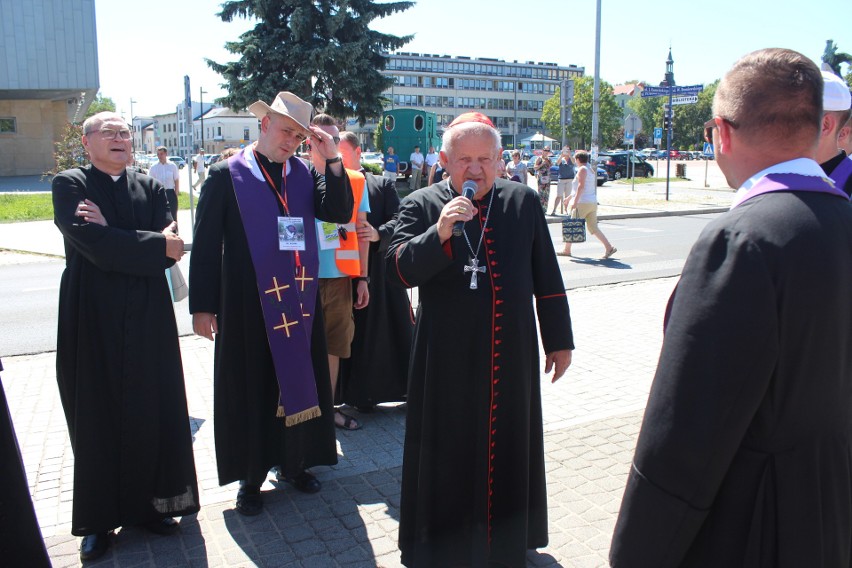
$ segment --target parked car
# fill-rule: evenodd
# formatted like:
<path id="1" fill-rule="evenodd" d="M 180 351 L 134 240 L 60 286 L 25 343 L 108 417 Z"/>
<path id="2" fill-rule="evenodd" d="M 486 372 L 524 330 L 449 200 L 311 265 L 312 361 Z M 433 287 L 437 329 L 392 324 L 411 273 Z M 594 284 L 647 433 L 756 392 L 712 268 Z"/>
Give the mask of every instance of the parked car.
<path id="1" fill-rule="evenodd" d="M 177 156 L 168 156 L 168 160 L 173 162 L 178 165 L 179 169 L 183 169 L 186 165 L 186 161 L 181 157 Z"/>
<path id="2" fill-rule="evenodd" d="M 654 168 L 644 159 L 636 155 L 632 155 L 628 152 L 615 152 L 611 153 L 603 153 L 599 154 L 598 159 L 599 165 L 603 165 L 610 179 L 617 180 L 628 177 L 633 173 L 638 177 L 651 177 L 654 173 Z M 632 163 L 629 167 L 629 158 Z"/>
<path id="3" fill-rule="evenodd" d="M 379 166 L 381 169 L 383 166 L 383 157 L 382 153 L 378 152 L 363 152 L 361 155 L 361 163 L 366 164 L 371 164 Z"/>

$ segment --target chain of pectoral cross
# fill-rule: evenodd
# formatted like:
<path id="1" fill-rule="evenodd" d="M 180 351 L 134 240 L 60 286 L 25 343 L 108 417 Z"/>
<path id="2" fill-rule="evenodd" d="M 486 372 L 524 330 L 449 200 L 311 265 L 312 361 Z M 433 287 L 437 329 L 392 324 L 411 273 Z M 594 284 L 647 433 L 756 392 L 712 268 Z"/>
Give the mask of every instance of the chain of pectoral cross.
<path id="1" fill-rule="evenodd" d="M 471 255 L 469 258 L 469 264 L 464 266 L 464 274 L 471 272 L 471 278 L 469 288 L 475 291 L 478 287 L 478 276 L 481 272 L 483 274 L 487 271 L 485 266 L 479 266 L 479 261 L 478 256 L 484 237 L 492 208 L 493 201 L 496 188 L 492 187 L 488 208 L 481 230 L 480 237 L 475 252 L 472 246 L 466 232 L 463 232 L 464 238 Z"/>

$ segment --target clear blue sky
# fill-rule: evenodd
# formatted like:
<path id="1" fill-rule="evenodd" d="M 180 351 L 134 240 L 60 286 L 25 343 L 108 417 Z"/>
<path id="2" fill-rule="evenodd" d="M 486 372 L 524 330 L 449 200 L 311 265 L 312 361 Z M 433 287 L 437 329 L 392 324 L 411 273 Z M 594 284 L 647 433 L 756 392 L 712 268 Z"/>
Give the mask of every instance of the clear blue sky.
<path id="1" fill-rule="evenodd" d="M 635 79 L 656 83 L 663 79 L 668 48 L 672 48 L 676 82 L 681 85 L 704 84 L 718 79 L 741 55 L 767 46 L 792 48 L 818 61 L 828 39 L 833 39 L 843 52 L 852 53 L 852 0 L 813 0 L 804 3 L 787 0 L 737 0 L 658 2 L 628 2 L 624 0 L 602 0 L 601 78 L 615 85 Z M 200 86 L 206 91 L 205 101 L 222 95 L 221 78 L 204 63 L 205 57 L 224 63 L 233 57 L 223 47 L 253 25 L 241 18 L 227 25 L 215 16 L 221 0 L 151 0 L 130 4 L 113 0 L 96 0 L 101 95 L 113 98 L 119 110 L 129 117 L 131 97 L 136 116 L 171 112 L 183 97 L 183 75 L 190 75 L 193 100 L 198 100 Z M 422 0 L 409 10 L 374 22 L 374 29 L 398 35 L 414 34 L 415 38 L 400 51 L 543 62 L 584 66 L 588 75 L 593 75 L 596 0 L 562 0 L 547 2 L 435 0 Z"/>

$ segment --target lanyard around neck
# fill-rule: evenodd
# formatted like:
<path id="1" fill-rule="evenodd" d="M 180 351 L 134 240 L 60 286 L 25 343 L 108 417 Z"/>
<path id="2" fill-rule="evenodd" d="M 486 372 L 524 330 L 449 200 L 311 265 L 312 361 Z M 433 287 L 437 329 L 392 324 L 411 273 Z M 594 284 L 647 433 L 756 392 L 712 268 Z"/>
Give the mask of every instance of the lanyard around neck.
<path id="1" fill-rule="evenodd" d="M 270 175 L 260 160 L 256 151 L 253 150 L 256 161 L 261 170 L 266 181 L 282 205 L 285 216 L 289 216 L 289 211 L 287 202 L 286 179 L 286 175 L 287 161 L 282 166 L 282 191 L 279 193 Z"/>

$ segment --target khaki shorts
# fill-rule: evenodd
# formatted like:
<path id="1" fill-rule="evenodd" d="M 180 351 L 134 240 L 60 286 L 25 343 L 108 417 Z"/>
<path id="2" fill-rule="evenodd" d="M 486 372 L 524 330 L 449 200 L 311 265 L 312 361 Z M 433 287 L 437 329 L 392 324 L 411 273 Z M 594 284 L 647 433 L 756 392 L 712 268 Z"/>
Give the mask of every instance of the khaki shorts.
<path id="1" fill-rule="evenodd" d="M 576 205 L 578 213 L 578 217 L 586 220 L 587 232 L 591 233 L 595 233 L 598 231 L 597 220 L 597 203 L 580 203 Z"/>
<path id="2" fill-rule="evenodd" d="M 349 358 L 351 354 L 351 344 L 354 336 L 355 326 L 353 316 L 353 295 L 350 277 L 341 277 L 337 278 L 319 278 L 319 291 L 323 312 L 328 354 L 343 358 Z"/>

